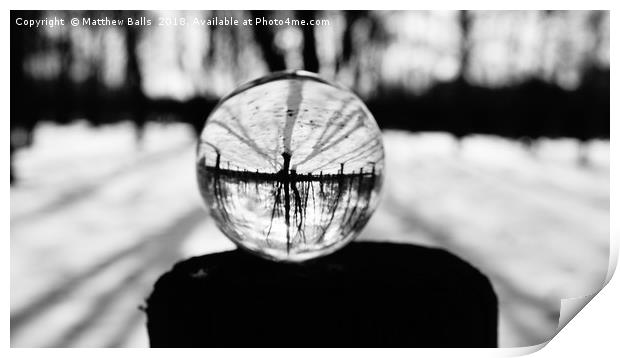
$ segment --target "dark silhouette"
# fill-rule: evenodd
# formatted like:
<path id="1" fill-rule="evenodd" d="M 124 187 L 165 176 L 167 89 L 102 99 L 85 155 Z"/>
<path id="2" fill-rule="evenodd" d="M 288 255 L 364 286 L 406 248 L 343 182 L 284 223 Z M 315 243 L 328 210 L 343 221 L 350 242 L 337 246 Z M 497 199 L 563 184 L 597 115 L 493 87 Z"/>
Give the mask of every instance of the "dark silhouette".
<path id="1" fill-rule="evenodd" d="M 239 250 L 196 257 L 176 264 L 172 270 L 160 277 L 147 301 L 147 326 L 151 347 L 497 347 L 497 299 L 487 278 L 467 263 L 442 250 L 387 243 L 352 243 L 337 253 L 301 264 L 276 263 L 257 258 Z"/>

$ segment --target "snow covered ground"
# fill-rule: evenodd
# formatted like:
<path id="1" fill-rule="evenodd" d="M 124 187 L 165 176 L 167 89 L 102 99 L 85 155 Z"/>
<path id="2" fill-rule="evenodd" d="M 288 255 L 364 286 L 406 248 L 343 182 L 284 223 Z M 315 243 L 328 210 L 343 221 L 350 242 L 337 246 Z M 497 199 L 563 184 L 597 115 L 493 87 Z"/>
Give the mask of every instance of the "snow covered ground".
<path id="1" fill-rule="evenodd" d="M 136 146 L 134 129 L 128 122 L 96 128 L 80 122 L 67 126 L 40 124 L 35 133 L 35 145 L 16 154 L 17 185 L 11 188 L 11 346 L 16 347 L 64 346 L 79 347 L 148 347 L 144 315 L 140 308 L 157 278 L 180 259 L 234 248 L 206 215 L 197 190 L 193 163 L 195 148 L 190 128 L 180 124 L 148 124 L 142 145 Z M 607 271 L 609 236 L 609 142 L 595 141 L 588 146 L 590 167 L 577 166 L 577 143 L 573 140 L 542 140 L 533 153 L 517 142 L 491 136 L 468 137 L 459 146 L 449 134 L 390 131 L 384 133 L 387 177 L 381 204 L 359 240 L 390 240 L 444 248 L 474 265 L 490 278 L 500 301 L 499 343 L 502 347 L 538 344 L 556 332 L 560 298 L 584 295 L 600 288 Z"/>

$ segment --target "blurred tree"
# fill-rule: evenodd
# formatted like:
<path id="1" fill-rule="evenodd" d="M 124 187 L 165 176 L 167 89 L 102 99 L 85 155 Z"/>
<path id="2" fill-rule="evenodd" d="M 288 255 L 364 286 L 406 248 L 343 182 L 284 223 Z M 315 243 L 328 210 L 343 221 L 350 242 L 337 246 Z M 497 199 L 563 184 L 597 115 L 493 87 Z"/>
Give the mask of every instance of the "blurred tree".
<path id="1" fill-rule="evenodd" d="M 461 34 L 459 57 L 459 68 L 458 75 L 454 84 L 453 97 L 454 95 L 454 105 L 460 109 L 461 114 L 459 119 L 454 122 L 452 134 L 455 136 L 457 145 L 456 152 L 459 155 L 462 145 L 462 138 L 468 134 L 472 129 L 472 118 L 474 115 L 471 109 L 470 86 L 467 82 L 466 76 L 469 68 L 471 44 L 470 34 L 471 28 L 471 17 L 469 12 L 465 10 L 460 10 L 458 17 L 458 23 L 460 28 Z"/>
<path id="2" fill-rule="evenodd" d="M 579 117 L 573 119 L 570 134 L 579 140 L 578 164 L 585 166 L 590 164 L 588 153 L 588 143 L 593 138 L 609 136 L 610 100 L 610 82 L 609 69 L 602 69 L 599 65 L 598 55 L 604 45 L 602 24 L 606 13 L 602 11 L 591 11 L 588 16 L 587 25 L 592 35 L 592 43 L 581 69 L 582 77 L 582 84 L 578 89 L 582 100 L 575 109 Z"/>
<path id="3" fill-rule="evenodd" d="M 336 72 L 340 71 L 344 64 L 348 63 L 353 55 L 354 49 L 354 35 L 353 31 L 355 23 L 360 19 L 368 16 L 368 11 L 364 10 L 352 10 L 350 11 L 345 11 L 344 17 L 345 15 L 344 31 L 342 37 L 342 49 L 339 57 L 336 63 Z"/>
<path id="4" fill-rule="evenodd" d="M 315 31 L 314 26 L 302 26 L 303 40 L 303 51 L 302 49 L 304 64 L 304 69 L 311 72 L 318 73 L 319 71 L 319 63 L 316 51 Z M 303 11 L 296 11 L 298 20 L 305 20 L 307 24 L 311 20 L 316 19 L 316 11 L 310 10 L 305 10 Z"/>
<path id="5" fill-rule="evenodd" d="M 147 101 L 142 87 L 143 83 L 142 76 L 140 69 L 138 51 L 139 37 L 142 26 L 125 26 L 125 51 L 127 60 L 126 65 L 126 73 L 125 80 L 129 98 L 132 103 L 132 117 L 136 132 L 136 144 L 141 147 L 147 115 L 146 111 Z M 129 15 L 135 18 L 139 18 L 141 14 L 139 11 L 132 11 Z"/>
<path id="6" fill-rule="evenodd" d="M 267 26 L 252 26 L 257 43 L 260 47 L 270 72 L 279 71 L 286 69 L 286 63 L 283 54 L 275 47 L 274 40 L 274 29 Z M 261 18 L 263 17 L 268 18 L 270 14 L 268 11 L 262 10 L 252 10 L 250 13 L 253 18 Z"/>
<path id="7" fill-rule="evenodd" d="M 32 35 L 25 31 L 19 28 L 15 21 L 11 21 L 10 42 L 10 87 L 11 91 L 10 100 L 10 182 L 12 186 L 17 177 L 13 163 L 13 154 L 19 148 L 32 144 L 33 133 L 37 120 L 36 106 L 32 104 L 37 101 L 33 96 L 35 92 L 31 82 L 25 75 L 24 65 L 29 51 L 31 51 L 32 42 Z M 25 18 L 40 18 L 40 11 L 23 11 L 19 13 Z"/>
<path id="8" fill-rule="evenodd" d="M 15 25 L 15 18 L 42 18 L 52 13 L 25 11 L 11 11 L 11 153 L 32 141 L 32 132 L 37 122 L 44 118 L 66 123 L 76 118 L 85 118 L 95 124 L 125 120 L 128 114 L 136 127 L 136 139 L 140 142 L 147 118 L 174 120 L 190 123 L 197 135 L 217 99 L 204 93 L 222 93 L 262 72 L 286 70 L 285 54 L 274 44 L 277 35 L 286 34 L 291 45 L 289 55 L 311 72 L 320 72 L 319 53 L 327 51 L 328 65 L 333 66 L 334 77 L 349 85 L 363 97 L 382 128 L 396 128 L 414 131 L 448 131 L 458 138 L 474 133 L 489 133 L 534 142 L 536 138 L 569 136 L 582 142 L 581 162 L 586 163 L 587 142 L 593 138 L 609 138 L 609 75 L 608 12 L 538 12 L 529 26 L 533 35 L 527 45 L 541 53 L 528 74 L 518 68 L 530 64 L 510 57 L 521 56 L 516 47 L 503 45 L 519 40 L 512 27 L 507 34 L 495 36 L 496 27 L 521 14 L 466 11 L 409 17 L 397 12 L 344 11 L 338 12 L 293 11 L 297 19 L 324 18 L 326 13 L 334 23 L 328 27 L 303 26 L 297 32 L 274 26 L 233 27 L 211 26 L 202 43 L 198 42 L 189 28 L 163 28 L 146 32 L 139 26 L 126 26 L 116 29 L 122 36 L 105 40 L 115 42 L 117 54 L 101 50 L 104 34 L 112 29 L 101 27 L 76 27 L 29 29 Z M 102 77 L 110 57 L 118 58 L 125 55 L 122 86 L 115 88 L 108 87 Z M 65 18 L 80 16 L 139 17 L 153 14 L 134 11 L 128 12 L 93 11 L 84 13 L 64 13 Z M 148 90 L 151 83 L 169 83 L 169 96 L 153 96 Z M 280 18 L 291 13 L 255 10 L 249 12 L 251 17 Z M 204 68 L 186 66 L 192 53 L 199 53 Z M 398 63 L 402 68 L 389 68 L 388 54 L 406 58 Z M 493 76 L 480 80 L 475 70 L 483 67 L 483 74 L 510 79 L 503 82 L 493 82 Z M 572 70 L 578 75 L 567 87 L 563 79 Z M 397 85 L 386 80 L 386 69 L 397 76 Z M 174 65 L 162 60 L 170 51 L 174 52 Z M 414 86 L 431 77 L 427 88 L 419 90 Z M 162 42 L 184 43 L 182 49 Z M 481 63 L 481 52 L 492 61 Z M 562 30 L 567 24 L 573 25 L 569 34 Z M 193 88 L 180 96 L 175 90 Z M 194 84 L 178 83 L 191 77 Z M 156 44 L 150 47 L 142 46 L 147 40 Z M 208 91 L 197 82 L 218 90 Z M 432 71 L 442 68 L 442 78 Z M 500 52 L 509 46 L 508 57 Z M 215 12 L 216 16 L 228 16 L 232 14 Z M 503 27 L 522 26 L 516 22 Z M 172 30 L 172 40 L 165 40 Z M 420 67 L 425 60 L 428 68 Z"/>

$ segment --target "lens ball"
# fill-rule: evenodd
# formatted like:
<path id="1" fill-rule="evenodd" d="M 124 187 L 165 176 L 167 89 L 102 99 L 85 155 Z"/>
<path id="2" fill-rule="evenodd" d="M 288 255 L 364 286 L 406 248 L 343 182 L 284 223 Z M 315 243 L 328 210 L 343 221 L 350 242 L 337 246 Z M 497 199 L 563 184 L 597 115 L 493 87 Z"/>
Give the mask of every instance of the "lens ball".
<path id="1" fill-rule="evenodd" d="M 352 92 L 308 72 L 296 71 L 271 74 L 242 86 L 221 100 L 208 118 L 199 140 L 196 165 L 199 189 L 212 217 L 221 231 L 240 247 L 265 258 L 280 261 L 301 261 L 329 254 L 344 246 L 359 234 L 377 206 L 384 175 L 384 153 L 381 133 L 372 115 L 361 100 Z"/>

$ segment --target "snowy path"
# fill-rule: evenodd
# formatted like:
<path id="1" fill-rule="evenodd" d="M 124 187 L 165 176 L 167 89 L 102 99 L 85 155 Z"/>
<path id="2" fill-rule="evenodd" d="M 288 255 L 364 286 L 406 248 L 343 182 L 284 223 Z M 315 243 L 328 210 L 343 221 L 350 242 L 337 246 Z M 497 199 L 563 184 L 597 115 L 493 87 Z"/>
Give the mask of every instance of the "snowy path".
<path id="1" fill-rule="evenodd" d="M 232 244 L 217 230 L 202 208 L 194 178 L 194 148 L 190 129 L 181 125 L 148 125 L 141 151 L 135 148 L 133 129 L 128 123 L 93 129 L 81 123 L 63 127 L 45 125 L 36 130 L 35 147 L 19 152 L 15 162 L 20 181 L 11 191 L 11 346 L 148 346 L 144 315 L 138 308 L 149 294 L 157 277 L 180 259 L 234 248 Z M 607 269 L 609 223 L 609 142 L 596 142 L 590 149 L 593 167 L 582 168 L 575 166 L 576 148 L 574 141 L 550 141 L 542 143 L 535 158 L 515 142 L 492 137 L 467 138 L 457 156 L 452 137 L 442 134 L 410 134 L 392 131 L 385 133 L 387 177 L 382 204 L 360 238 L 385 239 L 443 247 L 473 264 L 490 277 L 500 300 L 500 344 L 504 346 L 536 344 L 554 331 L 559 311 L 558 298 L 588 293 L 600 286 Z"/>
<path id="2" fill-rule="evenodd" d="M 590 149 L 593 168 L 576 167 L 576 143 L 557 141 L 542 146 L 536 159 L 514 141 L 488 137 L 466 139 L 459 156 L 454 155 L 454 141 L 444 134 L 415 135 L 391 132 L 386 134 L 387 182 L 381 207 L 362 236 L 375 238 L 388 237 L 392 240 L 442 247 L 471 263 L 490 278 L 500 301 L 499 346 L 516 346 L 538 344 L 555 332 L 559 315 L 559 299 L 589 294 L 601 287 L 607 271 L 609 236 L 609 184 L 608 147 L 603 143 L 594 143 Z"/>

